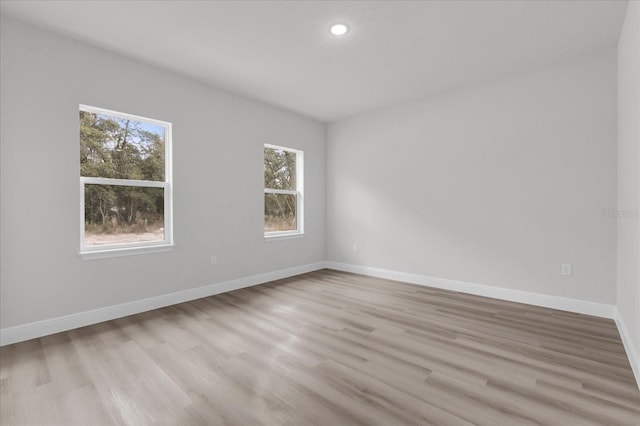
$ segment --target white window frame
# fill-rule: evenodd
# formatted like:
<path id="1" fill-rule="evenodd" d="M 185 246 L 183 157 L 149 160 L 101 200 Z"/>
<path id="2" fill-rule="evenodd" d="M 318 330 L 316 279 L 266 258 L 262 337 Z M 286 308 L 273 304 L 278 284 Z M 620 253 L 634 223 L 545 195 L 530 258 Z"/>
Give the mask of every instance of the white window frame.
<path id="1" fill-rule="evenodd" d="M 264 148 L 280 150 L 291 152 L 296 154 L 296 190 L 287 190 L 264 188 L 264 194 L 270 193 L 275 194 L 287 194 L 296 195 L 296 230 L 286 231 L 278 231 L 264 232 L 264 239 L 271 241 L 282 239 L 298 238 L 304 235 L 304 151 L 287 147 L 269 144 L 264 144 Z M 263 194 L 263 213 L 264 211 L 264 196 Z M 264 164 L 264 152 L 263 154 L 263 166 Z M 264 228 L 264 217 L 263 219 L 263 230 Z"/>
<path id="2" fill-rule="evenodd" d="M 81 104 L 79 104 L 79 111 L 111 116 L 117 118 L 130 120 L 164 127 L 165 159 L 165 181 L 155 181 L 86 177 L 80 176 L 80 256 L 85 260 L 143 254 L 173 250 L 173 219 L 172 178 L 172 124 L 168 122 Z M 86 184 L 103 185 L 111 185 L 164 188 L 164 240 L 126 243 L 92 246 L 85 246 L 85 188 Z"/>

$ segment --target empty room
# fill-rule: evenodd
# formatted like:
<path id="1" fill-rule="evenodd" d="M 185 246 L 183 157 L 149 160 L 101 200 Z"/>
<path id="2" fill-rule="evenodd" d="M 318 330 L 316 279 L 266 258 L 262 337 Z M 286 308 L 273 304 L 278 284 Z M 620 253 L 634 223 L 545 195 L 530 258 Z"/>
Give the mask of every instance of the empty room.
<path id="1" fill-rule="evenodd" d="M 26 1 L 0 0 L 0 425 L 286 425 L 562 425 L 640 425 L 640 0 L 336 1 Z"/>

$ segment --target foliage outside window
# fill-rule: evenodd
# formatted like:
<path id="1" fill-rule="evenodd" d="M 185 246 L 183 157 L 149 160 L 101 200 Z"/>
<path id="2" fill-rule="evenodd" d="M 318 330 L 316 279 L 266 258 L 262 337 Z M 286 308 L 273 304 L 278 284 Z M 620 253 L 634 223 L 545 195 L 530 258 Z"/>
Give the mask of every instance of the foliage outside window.
<path id="1" fill-rule="evenodd" d="M 303 199 L 303 151 L 271 145 L 264 145 L 264 229 L 265 237 L 272 237 L 303 234 Z"/>
<path id="2" fill-rule="evenodd" d="M 171 220 L 171 170 L 170 163 L 171 141 L 171 124 L 159 121 L 82 105 L 79 112 L 80 137 L 81 253 L 112 252 L 131 253 L 133 249 L 167 246 L 172 243 Z"/>

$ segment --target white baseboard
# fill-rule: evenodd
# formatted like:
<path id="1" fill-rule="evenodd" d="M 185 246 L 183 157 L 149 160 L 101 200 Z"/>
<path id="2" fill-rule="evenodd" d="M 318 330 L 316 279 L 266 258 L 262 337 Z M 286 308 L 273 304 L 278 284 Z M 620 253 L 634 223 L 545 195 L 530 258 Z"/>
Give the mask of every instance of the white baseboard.
<path id="1" fill-rule="evenodd" d="M 614 314 L 614 318 L 622 340 L 626 353 L 630 363 L 639 389 L 640 389 L 640 355 L 637 351 L 633 341 L 632 340 L 625 322 L 616 306 Z"/>
<path id="2" fill-rule="evenodd" d="M 555 309 L 613 319 L 615 306 L 611 305 L 566 298 L 523 291 L 452 280 L 370 267 L 327 261 L 326 267 L 332 269 L 360 274 L 397 281 L 471 294 Z"/>
<path id="3" fill-rule="evenodd" d="M 623 318 L 615 306 L 585 301 L 459 281 L 356 265 L 328 261 L 309 264 L 242 278 L 232 280 L 121 304 L 6 328 L 0 329 L 0 347 L 11 344 L 143 312 L 264 283 L 326 268 L 426 286 L 556 309 L 607 318 L 615 320 L 634 374 L 640 389 L 640 357 L 636 350 Z"/>
<path id="4" fill-rule="evenodd" d="M 319 262 L 261 274 L 227 281 L 196 288 L 190 289 L 121 304 L 78 313 L 6 328 L 0 329 L 0 346 L 6 345 L 65 331 L 155 309 L 230 291 L 260 284 L 301 274 L 325 268 L 325 262 Z"/>

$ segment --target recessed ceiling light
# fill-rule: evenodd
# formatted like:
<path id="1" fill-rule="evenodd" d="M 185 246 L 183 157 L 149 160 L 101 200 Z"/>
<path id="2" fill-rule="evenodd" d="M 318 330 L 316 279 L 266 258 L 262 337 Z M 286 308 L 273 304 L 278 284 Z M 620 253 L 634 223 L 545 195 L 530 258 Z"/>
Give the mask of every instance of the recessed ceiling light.
<path id="1" fill-rule="evenodd" d="M 349 30 L 348 26 L 344 24 L 335 24 L 331 26 L 330 31 L 333 35 L 340 36 L 346 34 Z"/>

